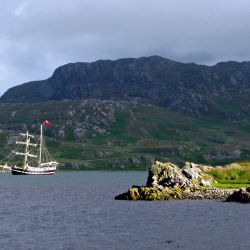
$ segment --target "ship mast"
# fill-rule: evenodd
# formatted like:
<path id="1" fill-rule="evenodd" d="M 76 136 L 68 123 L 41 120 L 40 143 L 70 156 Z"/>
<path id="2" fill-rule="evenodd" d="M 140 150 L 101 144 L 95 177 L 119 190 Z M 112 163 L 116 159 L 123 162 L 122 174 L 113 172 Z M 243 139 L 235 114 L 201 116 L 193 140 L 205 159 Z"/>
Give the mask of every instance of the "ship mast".
<path id="1" fill-rule="evenodd" d="M 40 130 L 40 144 L 39 153 L 39 157 L 38 166 L 40 166 L 42 162 L 42 150 L 43 136 L 43 126 L 41 123 Z"/>
<path id="2" fill-rule="evenodd" d="M 17 175 L 48 175 L 53 174 L 56 170 L 59 163 L 55 161 L 51 160 L 50 156 L 45 144 L 45 139 L 43 135 L 44 124 L 45 125 L 51 126 L 51 122 L 47 121 L 40 125 L 40 138 L 37 138 L 32 135 L 30 135 L 28 131 L 25 133 L 21 134 L 23 140 L 17 141 L 16 140 L 16 144 L 20 144 L 16 149 L 16 151 L 11 151 L 16 155 L 22 156 L 23 157 L 20 167 L 19 162 L 17 163 L 19 166 L 16 165 L 11 167 L 12 174 Z M 37 144 L 32 142 L 36 140 L 36 139 L 41 140 Z M 33 160 L 29 158 L 37 158 Z M 32 147 L 38 147 L 35 149 Z M 20 150 L 22 152 L 17 152 Z"/>
<path id="3" fill-rule="evenodd" d="M 26 144 L 25 149 L 24 164 L 24 170 L 26 168 L 27 164 L 28 151 L 30 139 L 28 132 L 27 130 L 26 135 Z"/>
<path id="4" fill-rule="evenodd" d="M 29 134 L 28 131 L 24 134 L 22 132 L 21 135 L 26 137 L 26 141 L 24 142 L 20 141 L 16 141 L 16 144 L 20 144 L 25 145 L 25 151 L 24 153 L 20 152 L 16 152 L 14 151 L 15 154 L 18 155 L 24 156 L 24 164 L 23 168 L 26 169 L 28 165 L 27 163 L 28 159 L 28 157 L 32 157 L 35 158 L 38 156 L 29 153 L 29 146 L 33 146 L 36 147 L 37 145 L 38 144 L 30 143 L 30 139 L 33 138 L 34 138 L 34 136 Z"/>

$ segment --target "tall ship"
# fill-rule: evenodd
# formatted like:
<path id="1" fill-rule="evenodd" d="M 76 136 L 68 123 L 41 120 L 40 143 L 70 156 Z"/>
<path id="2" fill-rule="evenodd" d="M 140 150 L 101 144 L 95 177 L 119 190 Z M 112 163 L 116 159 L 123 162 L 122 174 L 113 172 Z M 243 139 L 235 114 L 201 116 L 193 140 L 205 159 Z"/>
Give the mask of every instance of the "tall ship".
<path id="1" fill-rule="evenodd" d="M 16 156 L 21 156 L 23 159 L 23 164 L 19 166 L 20 165 L 8 166 L 13 175 L 52 175 L 56 171 L 59 164 L 58 162 L 52 160 L 48 151 L 45 144 L 45 139 L 43 135 L 43 126 L 46 125 L 51 126 L 51 122 L 46 120 L 40 126 L 40 134 L 39 139 L 35 143 L 35 136 L 28 133 L 28 131 L 20 134 L 24 141 L 16 141 L 17 147 L 16 151 L 11 152 Z"/>

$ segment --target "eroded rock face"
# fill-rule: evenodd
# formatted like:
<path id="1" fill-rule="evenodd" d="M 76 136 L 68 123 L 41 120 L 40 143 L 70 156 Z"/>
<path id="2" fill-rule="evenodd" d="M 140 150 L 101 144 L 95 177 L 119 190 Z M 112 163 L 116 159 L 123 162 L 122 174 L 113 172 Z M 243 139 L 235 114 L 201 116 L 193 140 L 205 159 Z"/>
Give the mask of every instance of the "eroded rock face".
<path id="1" fill-rule="evenodd" d="M 243 203 L 250 203 L 250 187 L 244 187 L 246 188 L 242 188 L 233 192 L 231 195 L 227 197 L 226 201 L 231 201 Z"/>
<path id="2" fill-rule="evenodd" d="M 204 173 L 203 169 L 199 165 L 187 162 L 180 168 L 174 164 L 169 162 L 170 163 L 163 163 L 157 162 L 150 168 L 146 187 L 154 187 L 158 188 L 162 190 L 166 187 L 171 187 L 173 188 L 178 187 L 183 190 L 188 189 L 196 189 L 202 186 L 210 186 L 213 181 L 214 181 L 212 177 Z"/>

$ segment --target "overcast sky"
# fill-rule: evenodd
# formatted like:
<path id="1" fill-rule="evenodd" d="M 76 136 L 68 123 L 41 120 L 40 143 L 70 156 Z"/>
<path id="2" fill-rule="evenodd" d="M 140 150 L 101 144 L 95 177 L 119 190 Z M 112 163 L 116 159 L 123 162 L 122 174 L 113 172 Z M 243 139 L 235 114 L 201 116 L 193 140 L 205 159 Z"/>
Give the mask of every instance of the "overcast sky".
<path id="1" fill-rule="evenodd" d="M 235 60 L 239 61 L 250 60 L 250 0 L 244 0 L 113 0 L 11 0 L 7 1 L 1 0 L 0 17 L 0 96 L 10 87 L 28 81 L 48 78 L 58 66 L 71 62 L 89 62 L 101 59 L 114 59 L 126 57 L 136 57 L 154 55 L 160 55 L 167 58 L 183 62 L 193 62 L 211 65 L 221 61 Z"/>

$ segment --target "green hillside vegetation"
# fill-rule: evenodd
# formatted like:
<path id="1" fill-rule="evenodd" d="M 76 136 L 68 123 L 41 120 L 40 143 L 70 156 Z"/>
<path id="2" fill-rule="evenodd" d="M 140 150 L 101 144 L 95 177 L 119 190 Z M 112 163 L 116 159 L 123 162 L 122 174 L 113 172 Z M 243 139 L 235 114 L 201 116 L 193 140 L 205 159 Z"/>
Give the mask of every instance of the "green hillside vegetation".
<path id="1" fill-rule="evenodd" d="M 34 133 L 38 132 L 40 122 L 47 119 L 52 121 L 53 126 L 45 128 L 46 141 L 52 156 L 60 162 L 61 169 L 131 169 L 138 170 L 148 168 L 156 159 L 163 162 L 170 161 L 178 163 L 185 161 L 190 161 L 214 165 L 246 160 L 250 159 L 250 121 L 246 119 L 240 122 L 235 122 L 217 118 L 189 116 L 152 105 L 133 102 L 102 101 L 92 99 L 83 101 L 60 101 L 26 104 L 0 104 L 0 120 L 0 152 L 2 160 L 13 148 L 11 142 L 15 142 L 15 135 L 28 129 Z"/>
<path id="2" fill-rule="evenodd" d="M 9 89 L 0 99 L 0 138 L 1 142 L 0 151 L 2 160 L 10 149 L 10 144 L 15 141 L 17 132 L 28 129 L 36 133 L 42 120 L 47 119 L 53 121 L 53 126 L 46 128 L 47 143 L 53 156 L 61 163 L 61 169 L 144 169 L 148 167 L 156 160 L 164 162 L 169 161 L 177 163 L 185 161 L 217 165 L 250 160 L 250 106 L 249 102 L 250 86 L 250 62 L 229 62 L 219 63 L 213 66 L 198 65 L 193 63 L 181 63 L 157 56 L 121 59 L 115 61 L 107 60 L 101 60 L 91 63 L 70 63 L 57 68 L 47 80 L 29 82 Z M 220 180 L 227 180 L 223 176 Z"/>
<path id="3" fill-rule="evenodd" d="M 207 173 L 209 174 L 214 177 L 214 179 L 218 182 L 214 184 L 215 187 L 226 188 L 239 188 L 247 186 L 250 186 L 250 163 L 248 162 L 242 162 L 237 164 L 233 164 L 230 166 L 222 167 L 211 170 Z"/>

